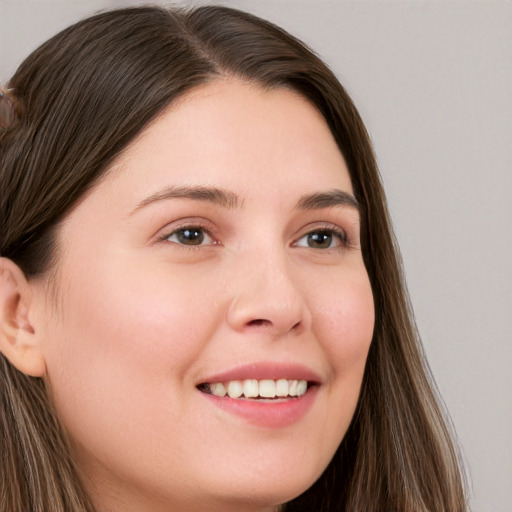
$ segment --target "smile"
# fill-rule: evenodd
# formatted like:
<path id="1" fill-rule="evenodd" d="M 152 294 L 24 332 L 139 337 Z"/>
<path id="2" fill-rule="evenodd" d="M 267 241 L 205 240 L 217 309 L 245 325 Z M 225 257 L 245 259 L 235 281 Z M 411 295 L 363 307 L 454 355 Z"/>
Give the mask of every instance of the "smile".
<path id="1" fill-rule="evenodd" d="M 322 394 L 321 390 L 326 380 L 323 376 L 307 366 L 301 364 L 264 361 L 232 368 L 204 378 L 196 384 L 196 388 L 209 405 L 222 412 L 221 417 L 227 421 L 233 416 L 243 420 L 255 427 L 269 429 L 289 427 L 300 422 L 307 414 Z M 224 416 L 224 411 L 229 416 Z"/>
<path id="2" fill-rule="evenodd" d="M 223 397 L 227 396 L 233 399 L 249 399 L 253 400 L 268 399 L 282 399 L 299 397 L 305 394 L 308 389 L 308 382 L 305 380 L 286 379 L 282 378 L 277 380 L 271 379 L 265 379 L 259 380 L 255 379 L 235 380 L 224 382 L 206 383 L 199 386 L 199 389 L 205 393 L 219 397 Z"/>

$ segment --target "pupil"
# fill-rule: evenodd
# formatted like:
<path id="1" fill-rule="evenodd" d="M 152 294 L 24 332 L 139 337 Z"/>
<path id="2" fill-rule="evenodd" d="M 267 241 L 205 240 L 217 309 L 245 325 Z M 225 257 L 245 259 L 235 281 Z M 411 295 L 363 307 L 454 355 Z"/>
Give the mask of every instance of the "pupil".
<path id="1" fill-rule="evenodd" d="M 178 238 L 181 243 L 188 245 L 198 245 L 202 243 L 204 239 L 204 234 L 201 230 L 196 228 L 190 229 L 183 229 L 178 232 Z"/>
<path id="2" fill-rule="evenodd" d="M 312 233 L 308 235 L 308 246 L 315 248 L 329 248 L 331 244 L 332 240 L 332 235 L 328 232 L 323 231 L 319 232 Z"/>

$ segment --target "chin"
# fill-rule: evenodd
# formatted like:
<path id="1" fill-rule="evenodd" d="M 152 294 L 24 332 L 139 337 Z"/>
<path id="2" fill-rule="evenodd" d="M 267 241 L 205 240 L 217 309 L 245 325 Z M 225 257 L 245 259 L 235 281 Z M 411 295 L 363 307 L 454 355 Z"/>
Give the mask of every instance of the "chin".
<path id="1" fill-rule="evenodd" d="M 294 499 L 302 494 L 313 485 L 316 480 L 320 477 L 321 473 L 317 474 L 308 473 L 300 474 L 294 473 L 295 468 L 290 468 L 286 473 L 277 477 L 273 474 L 269 476 L 262 474 L 247 478 L 246 482 L 240 482 L 240 477 L 238 483 L 236 478 L 230 480 L 230 484 L 225 489 L 225 494 L 230 502 L 238 501 L 238 505 L 232 508 L 235 510 L 243 510 L 253 508 L 256 510 L 282 505 Z"/>

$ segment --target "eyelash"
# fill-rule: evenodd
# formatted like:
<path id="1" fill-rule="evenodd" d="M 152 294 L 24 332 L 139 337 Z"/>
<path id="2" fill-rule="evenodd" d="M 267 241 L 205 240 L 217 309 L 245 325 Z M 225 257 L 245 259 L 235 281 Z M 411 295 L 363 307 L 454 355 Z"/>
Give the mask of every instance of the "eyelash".
<path id="1" fill-rule="evenodd" d="M 178 235 L 186 231 L 198 231 L 204 234 L 213 240 L 215 240 L 209 229 L 204 226 L 200 224 L 188 224 L 175 229 L 170 232 L 163 235 L 160 240 L 164 242 L 168 242 L 172 243 L 177 246 L 186 250 L 193 249 L 201 249 L 204 245 L 201 243 L 197 245 L 190 245 L 170 240 L 171 236 Z M 214 241 L 213 243 L 207 245 L 216 245 L 219 243 Z"/>
<path id="2" fill-rule="evenodd" d="M 292 245 L 296 247 L 303 247 L 325 251 L 336 249 L 340 250 L 350 245 L 346 232 L 340 228 L 329 224 L 325 224 L 316 227 L 306 232 L 297 239 Z M 198 250 L 203 248 L 205 244 L 203 244 L 201 239 L 198 245 L 190 244 L 192 245 L 170 240 L 174 235 L 178 235 L 187 231 L 196 231 L 201 233 L 215 241 L 205 245 L 218 245 L 210 231 L 206 227 L 199 224 L 190 224 L 178 228 L 160 237 L 160 241 L 172 243 L 178 247 L 187 250 L 193 249 Z M 299 245 L 299 241 L 307 237 L 319 233 L 324 233 L 338 240 L 339 246 L 323 248 L 317 248 Z"/>
<path id="3" fill-rule="evenodd" d="M 325 251 L 330 250 L 341 250 L 349 246 L 349 240 L 347 235 L 345 231 L 338 227 L 330 224 L 323 224 L 325 225 L 315 226 L 313 229 L 309 230 L 296 240 L 293 245 L 295 246 L 302 247 L 298 245 L 299 241 L 314 234 L 325 233 L 331 236 L 333 240 L 337 239 L 339 243 L 339 246 L 330 247 L 321 249 L 322 248 L 316 248 L 316 249 Z M 314 247 L 310 247 L 308 248 L 315 249 Z"/>

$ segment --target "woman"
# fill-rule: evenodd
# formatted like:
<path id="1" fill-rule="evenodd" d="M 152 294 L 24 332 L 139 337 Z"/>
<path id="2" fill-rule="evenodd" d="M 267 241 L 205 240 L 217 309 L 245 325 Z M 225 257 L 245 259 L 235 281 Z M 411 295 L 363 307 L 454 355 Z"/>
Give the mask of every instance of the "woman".
<path id="1" fill-rule="evenodd" d="M 36 50 L 19 68 L 4 90 L 5 123 L 1 139 L 1 371 L 3 472 L 0 481 L 1 510 L 67 511 L 294 510 L 321 511 L 465 511 L 462 472 L 424 362 L 406 295 L 384 197 L 368 135 L 351 100 L 328 68 L 296 39 L 265 21 L 232 9 L 209 6 L 187 11 L 152 8 L 132 8 L 98 14 L 67 29 Z"/>

